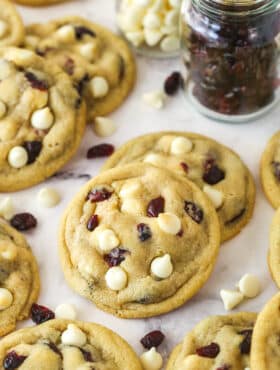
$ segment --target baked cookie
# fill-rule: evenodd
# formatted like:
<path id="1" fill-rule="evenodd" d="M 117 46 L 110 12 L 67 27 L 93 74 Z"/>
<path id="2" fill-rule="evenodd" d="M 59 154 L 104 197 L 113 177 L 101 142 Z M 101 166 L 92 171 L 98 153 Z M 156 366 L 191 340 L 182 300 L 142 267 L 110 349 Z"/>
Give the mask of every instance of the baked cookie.
<path id="1" fill-rule="evenodd" d="M 268 261 L 271 274 L 274 280 L 280 289 L 280 208 L 279 208 L 276 213 L 273 220 L 271 227 L 270 234 L 270 247 L 268 257 Z"/>
<path id="2" fill-rule="evenodd" d="M 261 163 L 261 179 L 264 192 L 267 198 L 273 207 L 276 208 L 280 207 L 280 130 L 271 138 L 262 156 Z"/>
<path id="3" fill-rule="evenodd" d="M 46 6 L 61 2 L 65 2 L 67 0 L 13 0 L 16 2 L 23 5 L 32 6 Z"/>
<path id="4" fill-rule="evenodd" d="M 280 322 L 280 293 L 279 293 L 271 299 L 266 305 L 258 317 L 253 334 L 251 358 L 251 370 L 278 370 L 280 367 L 280 346 L 279 342 Z"/>
<path id="5" fill-rule="evenodd" d="M 250 219 L 253 212 L 255 200 L 255 187 L 253 178 L 249 171 L 238 155 L 223 145 L 207 137 L 192 133 L 180 132 L 160 132 L 135 138 L 122 146 L 108 159 L 103 168 L 104 170 L 117 166 L 122 166 L 128 163 L 138 161 L 143 161 L 158 166 L 167 168 L 187 177 L 202 189 L 209 197 L 212 201 L 217 211 L 221 227 L 221 237 L 222 241 L 228 240 L 240 232 Z"/>
<path id="6" fill-rule="evenodd" d="M 107 114 L 119 107 L 131 90 L 135 82 L 136 68 L 133 56 L 128 46 L 122 39 L 103 27 L 78 17 L 66 17 L 44 24 L 35 24 L 27 27 L 27 33 L 25 46 L 31 48 L 44 57 L 61 66 L 68 75 L 72 78 L 77 89 L 81 95 L 85 98 L 88 108 L 88 121 L 91 123 L 96 116 L 102 116 Z"/>
<path id="7" fill-rule="evenodd" d="M 1 266 L 0 275 L 0 337 L 14 330 L 17 321 L 25 319 L 29 316 L 31 306 L 38 298 L 40 284 L 37 264 L 33 255 L 24 237 L 14 229 L 2 221 L 0 221 L 0 262 Z"/>
<path id="8" fill-rule="evenodd" d="M 69 78 L 59 67 L 48 63 L 31 51 L 17 48 L 1 48 L 0 53 L 0 191 L 14 191 L 28 187 L 40 182 L 53 174 L 67 162 L 76 151 L 81 141 L 85 125 L 85 106 Z"/>
<path id="9" fill-rule="evenodd" d="M 166 370 L 236 370 L 243 370 L 250 367 L 250 357 L 251 341 L 253 329 L 257 316 L 255 313 L 242 312 L 236 314 L 224 316 L 215 316 L 207 318 L 198 324 L 185 338 L 183 342 L 174 349 L 169 359 Z"/>
<path id="10" fill-rule="evenodd" d="M 17 46 L 23 41 L 25 32 L 22 20 L 16 8 L 10 1 L 6 0 L 0 0 L 0 7 L 1 11 L 0 16 L 0 47 L 7 46 Z"/>
<path id="11" fill-rule="evenodd" d="M 89 181 L 71 202 L 64 215 L 60 230 L 60 253 L 63 270 L 67 281 L 77 292 L 91 300 L 100 308 L 121 317 L 129 318 L 154 316 L 174 309 L 182 305 L 196 293 L 206 281 L 211 273 L 218 253 L 220 238 L 219 224 L 215 210 L 207 198 L 194 184 L 172 172 L 144 164 L 133 164 L 107 171 Z"/>
<path id="12" fill-rule="evenodd" d="M 105 327 L 95 324 L 76 321 L 71 321 L 58 319 L 49 321 L 34 327 L 19 330 L 9 335 L 1 340 L 0 349 L 0 361 L 3 365 L 4 369 L 15 369 L 58 370 L 62 369 L 67 370 L 142 370 L 141 365 L 136 355 L 130 346 L 120 337 L 115 333 Z"/>

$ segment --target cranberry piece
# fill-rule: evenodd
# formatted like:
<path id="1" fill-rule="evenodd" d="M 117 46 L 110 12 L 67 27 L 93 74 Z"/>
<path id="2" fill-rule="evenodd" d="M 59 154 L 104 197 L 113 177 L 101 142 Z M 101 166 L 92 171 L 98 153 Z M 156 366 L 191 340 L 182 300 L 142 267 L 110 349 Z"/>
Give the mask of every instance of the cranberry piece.
<path id="1" fill-rule="evenodd" d="M 161 331 L 155 330 L 157 331 L 153 331 L 145 335 L 140 341 L 143 346 L 147 349 L 151 349 L 153 347 L 158 347 L 163 341 L 165 337 L 163 333 Z"/>
<path id="2" fill-rule="evenodd" d="M 85 85 L 89 80 L 89 75 L 87 74 L 85 74 L 83 78 L 78 82 L 75 85 L 75 87 L 79 95 L 82 96 L 83 94 L 84 87 Z"/>
<path id="3" fill-rule="evenodd" d="M 108 254 L 104 255 L 104 258 L 105 262 L 109 265 L 109 267 L 119 266 L 118 265 L 125 260 L 125 254 L 129 252 L 127 250 L 116 247 Z"/>
<path id="4" fill-rule="evenodd" d="M 80 352 L 81 351 L 85 361 L 88 362 L 93 362 L 92 354 L 88 351 L 84 350 L 85 349 L 80 348 Z"/>
<path id="5" fill-rule="evenodd" d="M 55 318 L 55 315 L 51 310 L 44 306 L 40 305 L 34 303 L 31 308 L 31 317 L 32 321 L 36 323 L 36 324 L 40 324 L 47 321 Z"/>
<path id="6" fill-rule="evenodd" d="M 107 144 L 103 143 L 105 144 L 100 144 L 92 147 L 88 150 L 87 154 L 87 158 L 90 159 L 104 157 L 110 156 L 114 151 L 114 146 L 110 144 Z"/>
<path id="7" fill-rule="evenodd" d="M 232 366 L 228 365 L 225 364 L 221 366 L 216 369 L 217 370 L 229 370 L 232 368 L 230 367 Z"/>
<path id="8" fill-rule="evenodd" d="M 105 188 L 96 188 L 89 192 L 88 197 L 87 195 L 87 200 L 89 200 L 92 202 L 101 202 L 106 200 L 110 198 L 112 194 L 112 192 L 111 192 Z"/>
<path id="9" fill-rule="evenodd" d="M 10 222 L 13 227 L 20 231 L 25 231 L 30 229 L 36 227 L 37 223 L 37 221 L 35 217 L 31 214 L 26 212 L 24 213 L 20 213 L 13 216 Z"/>
<path id="10" fill-rule="evenodd" d="M 218 166 L 214 164 L 210 166 L 209 165 L 207 166 L 203 175 L 203 180 L 207 183 L 211 185 L 214 185 L 221 181 L 225 178 L 225 172 L 218 167 Z"/>
<path id="11" fill-rule="evenodd" d="M 50 349 L 61 357 L 62 357 L 62 354 L 58 348 L 53 342 L 48 342 L 50 343 L 46 343 L 47 345 Z"/>
<path id="12" fill-rule="evenodd" d="M 39 141 L 28 141 L 24 142 L 23 146 L 26 150 L 28 155 L 28 162 L 26 163 L 30 164 L 34 163 L 36 159 L 40 153 L 42 149 L 42 143 Z"/>
<path id="13" fill-rule="evenodd" d="M 150 227 L 146 224 L 145 223 L 141 223 L 137 225 L 138 234 L 139 240 L 143 242 L 151 238 L 152 234 Z"/>
<path id="14" fill-rule="evenodd" d="M 69 57 L 68 57 L 65 62 L 63 68 L 66 73 L 71 76 L 74 74 L 75 64 L 73 59 Z"/>
<path id="15" fill-rule="evenodd" d="M 181 229 L 176 235 L 180 237 L 182 237 L 184 233 L 183 229 Z"/>
<path id="16" fill-rule="evenodd" d="M 26 73 L 25 71 L 25 77 L 28 81 L 31 84 L 32 88 L 37 89 L 41 91 L 46 91 L 48 88 L 48 83 L 45 81 L 40 80 L 36 75 L 31 72 L 27 71 Z"/>
<path id="17" fill-rule="evenodd" d="M 273 162 L 274 172 L 275 177 L 280 181 L 280 162 Z"/>
<path id="18" fill-rule="evenodd" d="M 216 358 L 220 351 L 220 349 L 219 345 L 214 342 L 207 346 L 201 347 L 197 349 L 196 350 L 197 355 L 201 356 L 202 357 L 212 358 Z"/>
<path id="19" fill-rule="evenodd" d="M 242 342 L 241 342 L 239 347 L 240 349 L 241 354 L 250 354 L 251 346 L 252 337 L 253 331 L 251 330 L 245 330 L 238 333 L 243 336 L 244 336 L 244 338 Z"/>
<path id="20" fill-rule="evenodd" d="M 174 72 L 170 75 L 169 75 L 165 81 L 164 86 L 164 90 L 167 95 L 171 96 L 176 94 L 182 84 L 183 79 L 180 72 Z"/>
<path id="21" fill-rule="evenodd" d="M 150 217 L 157 217 L 159 214 L 164 212 L 164 208 L 165 202 L 164 198 L 160 196 L 160 197 L 154 199 L 149 202 L 147 209 L 147 215 Z"/>
<path id="22" fill-rule="evenodd" d="M 202 221 L 204 216 L 203 214 L 203 210 L 198 206 L 194 203 L 190 201 L 185 201 L 184 208 L 184 209 L 189 216 L 197 223 L 200 224 Z"/>
<path id="23" fill-rule="evenodd" d="M 75 35 L 78 40 L 80 40 L 82 39 L 84 35 L 88 35 L 93 37 L 97 37 L 96 36 L 95 32 L 84 26 L 76 26 L 75 29 Z"/>
<path id="24" fill-rule="evenodd" d="M 12 351 L 6 355 L 3 361 L 3 365 L 4 369 L 9 370 L 17 369 L 25 360 L 28 357 L 20 355 L 19 355 L 14 351 Z"/>
<path id="25" fill-rule="evenodd" d="M 185 162 L 181 162 L 180 164 L 181 168 L 186 172 L 184 173 L 187 173 L 188 175 L 189 167 Z"/>
<path id="26" fill-rule="evenodd" d="M 96 215 L 92 215 L 89 219 L 87 223 L 87 228 L 89 231 L 93 231 L 98 225 L 99 224 L 98 215 L 94 214 Z"/>

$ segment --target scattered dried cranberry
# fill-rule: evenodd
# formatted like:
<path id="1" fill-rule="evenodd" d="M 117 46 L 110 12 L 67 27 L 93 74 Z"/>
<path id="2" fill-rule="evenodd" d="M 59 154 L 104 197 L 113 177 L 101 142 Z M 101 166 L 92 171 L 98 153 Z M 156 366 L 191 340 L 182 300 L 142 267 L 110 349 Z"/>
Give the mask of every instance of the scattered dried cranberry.
<path id="1" fill-rule="evenodd" d="M 275 177 L 280 181 L 280 162 L 273 162 L 274 172 Z"/>
<path id="2" fill-rule="evenodd" d="M 20 213 L 13 216 L 10 222 L 13 227 L 20 231 L 25 231 L 30 229 L 36 227 L 37 223 L 37 221 L 35 217 L 31 214 L 26 212 L 24 213 Z"/>
<path id="3" fill-rule="evenodd" d="M 100 144 L 92 147 L 88 150 L 87 154 L 87 158 L 90 159 L 104 157 L 110 156 L 114 151 L 114 146 L 110 144 L 107 144 L 103 143 L 105 144 Z"/>
<path id="4" fill-rule="evenodd" d="M 31 84 L 32 88 L 37 89 L 42 91 L 46 91 L 48 88 L 48 83 L 37 78 L 37 76 L 31 72 L 27 71 L 26 73 L 25 71 L 25 77 L 29 82 Z"/>
<path id="5" fill-rule="evenodd" d="M 81 351 L 85 361 L 88 362 L 93 362 L 92 354 L 88 351 L 84 350 L 85 349 L 80 348 L 80 352 Z"/>
<path id="6" fill-rule="evenodd" d="M 20 355 L 19 355 L 14 351 L 12 351 L 6 355 L 3 361 L 3 365 L 4 369 L 9 370 L 17 369 L 25 360 L 28 357 Z"/>
<path id="7" fill-rule="evenodd" d="M 202 222 L 203 218 L 203 210 L 198 206 L 194 203 L 189 201 L 185 201 L 184 209 L 189 216 L 197 223 L 199 224 Z"/>
<path id="8" fill-rule="evenodd" d="M 213 342 L 210 345 L 199 348 L 196 351 L 197 355 L 201 356 L 202 357 L 212 358 L 216 358 L 220 351 L 220 349 L 219 345 Z"/>
<path id="9" fill-rule="evenodd" d="M 71 76 L 74 74 L 75 64 L 73 59 L 69 57 L 68 57 L 65 62 L 63 68 L 66 73 Z"/>
<path id="10" fill-rule="evenodd" d="M 82 39 L 84 35 L 88 35 L 93 37 L 97 37 L 96 36 L 95 32 L 94 32 L 86 27 L 84 26 L 76 26 L 75 29 L 75 34 L 77 39 L 80 40 Z"/>
<path id="11" fill-rule="evenodd" d="M 153 347 L 158 347 L 163 341 L 165 337 L 163 333 L 161 331 L 155 330 L 157 331 L 153 331 L 145 335 L 140 341 L 143 346 L 147 349 L 151 349 Z"/>
<path id="12" fill-rule="evenodd" d="M 101 202 L 106 200 L 110 198 L 112 194 L 112 192 L 111 192 L 105 188 L 96 188 L 89 192 L 88 197 L 87 195 L 87 200 L 89 200 L 92 202 Z"/>
<path id="13" fill-rule="evenodd" d="M 239 334 L 244 336 L 244 338 L 242 342 L 241 342 L 239 347 L 240 349 L 241 354 L 249 354 L 251 349 L 252 333 L 254 332 L 251 330 L 245 330 L 240 332 L 239 333 Z"/>
<path id="14" fill-rule="evenodd" d="M 189 167 L 185 162 L 181 162 L 180 164 L 181 168 L 186 172 L 184 173 L 188 173 L 189 169 Z"/>
<path id="15" fill-rule="evenodd" d="M 230 367 L 232 366 L 228 365 L 225 364 L 221 366 L 216 369 L 217 370 L 229 370 L 232 368 Z"/>
<path id="16" fill-rule="evenodd" d="M 31 317 L 32 321 L 36 323 L 36 324 L 40 324 L 47 321 L 55 318 L 55 315 L 51 310 L 44 306 L 40 305 L 34 303 L 31 308 Z"/>
<path id="17" fill-rule="evenodd" d="M 211 185 L 214 185 L 221 181 L 225 178 L 225 175 L 224 171 L 220 169 L 217 165 L 213 165 L 210 169 L 205 172 L 203 176 L 203 180 L 207 183 Z"/>
<path id="18" fill-rule="evenodd" d="M 176 235 L 180 237 L 182 237 L 184 233 L 183 229 L 181 229 Z"/>
<path id="19" fill-rule="evenodd" d="M 147 215 L 150 217 L 157 217 L 159 214 L 164 212 L 164 208 L 165 202 L 164 198 L 160 196 L 160 197 L 154 199 L 149 202 L 147 209 Z"/>
<path id="20" fill-rule="evenodd" d="M 28 156 L 28 164 L 34 163 L 36 159 L 40 153 L 42 149 L 42 143 L 39 141 L 27 141 L 23 143 L 23 147 L 26 149 Z"/>
<path id="21" fill-rule="evenodd" d="M 137 225 L 138 234 L 139 240 L 143 242 L 151 238 L 152 234 L 150 227 L 146 224 L 145 223 L 141 223 Z"/>
<path id="22" fill-rule="evenodd" d="M 96 215 L 92 215 L 89 219 L 87 223 L 87 228 L 89 231 L 93 231 L 98 225 L 99 224 L 98 215 L 94 214 Z"/>
<path id="23" fill-rule="evenodd" d="M 170 75 L 169 75 L 165 81 L 164 86 L 164 90 L 166 94 L 171 96 L 176 94 L 182 84 L 183 79 L 180 72 L 174 72 Z"/>
<path id="24" fill-rule="evenodd" d="M 108 254 L 104 255 L 104 259 L 109 266 L 110 267 L 118 266 L 122 262 L 125 260 L 125 254 L 129 253 L 128 252 L 127 250 L 116 247 Z"/>

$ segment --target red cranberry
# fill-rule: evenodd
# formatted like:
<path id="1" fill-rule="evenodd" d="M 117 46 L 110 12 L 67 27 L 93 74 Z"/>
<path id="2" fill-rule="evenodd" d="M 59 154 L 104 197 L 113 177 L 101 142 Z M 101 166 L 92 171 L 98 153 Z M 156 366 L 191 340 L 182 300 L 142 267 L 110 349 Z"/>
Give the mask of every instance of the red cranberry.
<path id="1" fill-rule="evenodd" d="M 110 267 L 118 266 L 122 262 L 125 260 L 125 256 L 128 252 L 127 250 L 116 247 L 108 254 L 104 255 L 104 259 L 105 261 L 109 266 Z"/>
<path id="2" fill-rule="evenodd" d="M 220 349 L 219 345 L 215 343 L 211 343 L 210 345 L 198 348 L 196 351 L 197 355 L 201 356 L 202 357 L 212 358 L 216 358 L 220 351 Z"/>
<path id="3" fill-rule="evenodd" d="M 36 159 L 40 153 L 42 149 L 42 143 L 39 141 L 28 141 L 24 142 L 23 146 L 26 150 L 28 155 L 28 164 L 34 163 Z"/>
<path id="4" fill-rule="evenodd" d="M 66 73 L 71 76 L 74 74 L 75 64 L 73 59 L 69 57 L 68 57 L 65 62 L 63 68 Z"/>
<path id="5" fill-rule="evenodd" d="M 280 162 L 273 162 L 274 172 L 275 177 L 280 181 Z"/>
<path id="6" fill-rule="evenodd" d="M 170 75 L 169 75 L 165 81 L 164 86 L 164 90 L 166 94 L 171 96 L 176 94 L 182 84 L 183 79 L 180 72 L 174 72 Z"/>
<path id="7" fill-rule="evenodd" d="M 40 324 L 47 321 L 55 318 L 55 315 L 51 310 L 44 306 L 40 305 L 34 303 L 31 308 L 31 317 L 32 321 L 36 323 L 36 324 Z"/>
<path id="8" fill-rule="evenodd" d="M 28 71 L 26 72 L 25 73 L 25 77 L 28 81 L 31 84 L 32 88 L 37 89 L 41 91 L 46 91 L 48 88 L 48 83 L 45 81 L 40 80 L 36 75 L 29 71 Z"/>
<path id="9" fill-rule="evenodd" d="M 26 212 L 24 213 L 20 213 L 13 216 L 10 222 L 13 227 L 20 231 L 26 231 L 37 226 L 37 221 L 35 217 L 31 214 Z"/>
<path id="10" fill-rule="evenodd" d="M 211 185 L 214 185 L 221 181 L 225 178 L 225 172 L 222 170 L 215 164 L 213 162 L 207 161 L 205 165 L 205 171 L 203 175 L 203 180 L 207 183 Z"/>
<path id="11" fill-rule="evenodd" d="M 184 233 L 183 229 L 181 229 L 176 235 L 180 237 L 182 237 Z"/>
<path id="12" fill-rule="evenodd" d="M 112 194 L 112 192 L 111 192 L 105 188 L 96 188 L 89 192 L 88 197 L 87 195 L 87 200 L 89 200 L 92 202 L 101 202 L 106 200 L 110 198 Z"/>
<path id="13" fill-rule="evenodd" d="M 160 196 L 160 197 L 154 199 L 149 202 L 147 209 L 147 215 L 150 217 L 158 217 L 159 214 L 164 212 L 164 208 L 165 202 L 164 198 Z"/>
<path id="14" fill-rule="evenodd" d="M 114 151 L 114 146 L 110 144 L 107 144 L 103 143 L 105 144 L 100 144 L 92 147 L 88 150 L 87 154 L 87 158 L 90 159 L 104 157 L 110 156 Z"/>
<path id="15" fill-rule="evenodd" d="M 92 354 L 88 351 L 84 350 L 85 349 L 80 348 L 80 352 L 81 351 L 85 361 L 88 362 L 93 362 Z"/>
<path id="16" fill-rule="evenodd" d="M 251 330 L 245 330 L 238 333 L 243 336 L 244 336 L 244 338 L 242 342 L 241 342 L 239 347 L 240 349 L 241 354 L 250 354 L 251 347 L 252 335 L 253 331 Z"/>
<path id="17" fill-rule="evenodd" d="M 49 342 L 45 344 L 50 348 L 50 349 L 61 357 L 62 357 L 62 354 L 56 345 L 52 342 Z"/>
<path id="18" fill-rule="evenodd" d="M 185 162 L 181 162 L 180 164 L 181 168 L 185 171 L 186 175 L 187 173 L 188 175 L 189 167 Z"/>
<path id="19" fill-rule="evenodd" d="M 75 85 L 75 87 L 79 95 L 82 96 L 83 94 L 84 88 L 86 84 L 89 80 L 89 75 L 87 74 L 85 74 L 82 79 L 78 81 Z"/>
<path id="20" fill-rule="evenodd" d="M 9 370 L 17 369 L 25 360 L 28 357 L 20 355 L 19 355 L 14 351 L 12 351 L 6 355 L 3 361 L 3 365 L 4 369 Z"/>
<path id="21" fill-rule="evenodd" d="M 92 37 L 94 37 L 96 36 L 95 32 L 84 26 L 76 26 L 75 29 L 75 34 L 77 39 L 80 40 L 82 39 L 84 35 L 88 35 Z"/>
<path id="22" fill-rule="evenodd" d="M 155 330 L 157 331 L 153 331 L 145 335 L 140 341 L 143 346 L 147 349 L 151 349 L 153 347 L 158 347 L 163 341 L 165 337 L 163 333 L 161 331 Z"/>
<path id="23" fill-rule="evenodd" d="M 138 234 L 139 240 L 143 242 L 151 238 L 152 234 L 150 227 L 146 224 L 145 223 L 141 223 L 137 225 Z"/>
<path id="24" fill-rule="evenodd" d="M 93 231 L 98 225 L 99 224 L 98 215 L 94 214 L 96 215 L 92 215 L 89 219 L 87 223 L 87 228 L 89 231 Z"/>
<path id="25" fill-rule="evenodd" d="M 198 206 L 194 203 L 189 201 L 185 201 L 184 209 L 189 216 L 197 223 L 200 224 L 202 221 L 204 216 L 203 214 L 203 210 Z"/>

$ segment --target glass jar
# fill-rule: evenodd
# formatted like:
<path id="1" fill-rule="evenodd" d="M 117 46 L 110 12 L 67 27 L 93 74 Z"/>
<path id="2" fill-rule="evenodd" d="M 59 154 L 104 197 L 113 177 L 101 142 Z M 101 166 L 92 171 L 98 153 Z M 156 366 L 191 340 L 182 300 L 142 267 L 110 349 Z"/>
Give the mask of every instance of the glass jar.
<path id="1" fill-rule="evenodd" d="M 118 27 L 122 35 L 130 44 L 135 50 L 139 54 L 152 57 L 161 58 L 174 57 L 180 55 L 179 19 L 182 0 L 117 0 L 116 4 L 117 20 Z"/>
<path id="2" fill-rule="evenodd" d="M 280 92 L 279 65 L 280 6 L 280 0 L 185 0 L 181 10 L 181 35 L 183 59 L 187 69 L 188 77 L 185 88 L 187 95 L 200 111 L 209 117 L 223 121 L 236 122 L 248 121 L 257 117 L 267 111 L 279 101 Z"/>

